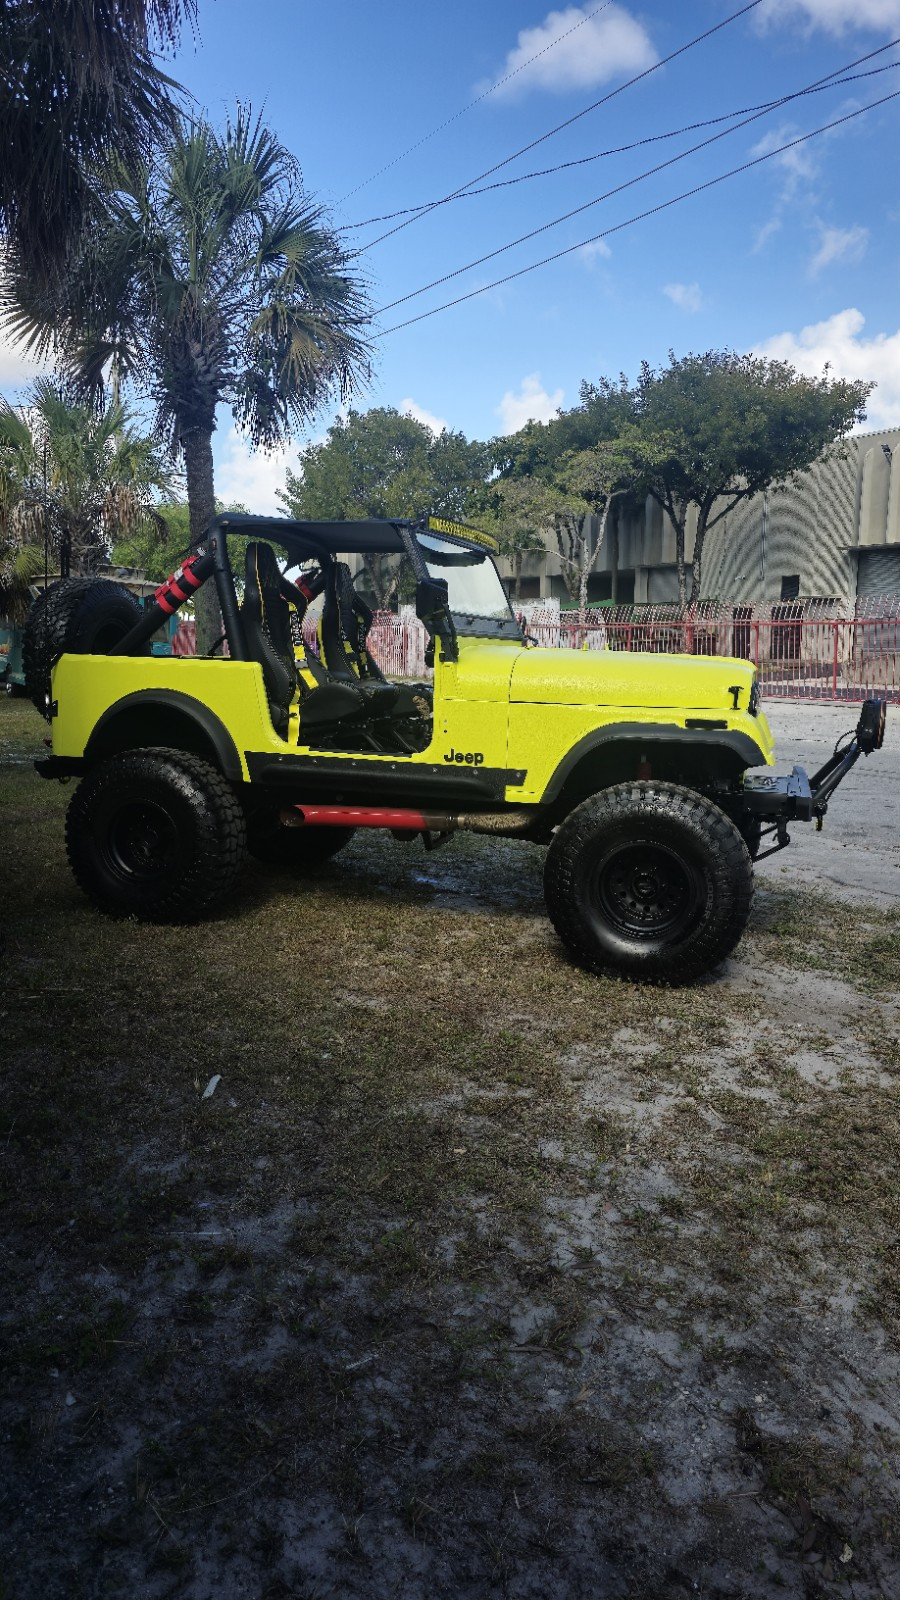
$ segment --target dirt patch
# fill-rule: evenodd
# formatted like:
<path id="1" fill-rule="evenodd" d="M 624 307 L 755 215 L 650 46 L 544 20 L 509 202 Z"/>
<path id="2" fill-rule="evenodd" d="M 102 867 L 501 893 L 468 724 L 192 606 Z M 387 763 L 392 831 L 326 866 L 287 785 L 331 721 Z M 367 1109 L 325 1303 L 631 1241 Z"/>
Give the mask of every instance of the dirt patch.
<path id="1" fill-rule="evenodd" d="M 900 1394 L 898 921 L 895 914 L 766 891 L 733 963 L 695 990 L 650 991 L 587 977 L 570 967 L 541 914 L 540 850 L 464 837 L 432 856 L 370 836 L 304 884 L 252 869 L 232 914 L 197 930 L 149 929 L 99 919 L 74 890 L 61 849 L 62 812 L 70 791 L 9 766 L 0 772 L 4 825 L 4 1068 L 0 1161 L 4 1200 L 2 1595 L 62 1600 L 253 1597 L 612 1597 L 890 1600 L 900 1586 L 896 1525 Z M 25 753 L 44 730 L 29 710 L 11 740 Z"/>

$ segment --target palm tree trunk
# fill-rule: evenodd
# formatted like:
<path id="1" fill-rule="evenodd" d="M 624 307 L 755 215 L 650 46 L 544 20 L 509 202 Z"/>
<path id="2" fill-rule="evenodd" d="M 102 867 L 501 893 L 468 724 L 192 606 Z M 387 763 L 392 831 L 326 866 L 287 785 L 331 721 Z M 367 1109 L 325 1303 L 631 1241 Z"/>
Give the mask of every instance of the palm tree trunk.
<path id="1" fill-rule="evenodd" d="M 181 437 L 186 473 L 191 543 L 199 540 L 216 516 L 211 428 L 195 428 Z M 208 654 L 223 632 L 222 616 L 213 580 L 209 580 L 198 590 L 194 601 L 197 629 L 197 650 L 200 655 Z"/>

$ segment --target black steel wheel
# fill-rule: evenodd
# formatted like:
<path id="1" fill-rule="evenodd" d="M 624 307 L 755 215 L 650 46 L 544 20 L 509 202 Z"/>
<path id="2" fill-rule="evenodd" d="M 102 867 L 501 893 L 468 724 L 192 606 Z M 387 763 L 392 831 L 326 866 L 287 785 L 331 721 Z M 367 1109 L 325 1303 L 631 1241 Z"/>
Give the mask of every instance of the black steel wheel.
<path id="1" fill-rule="evenodd" d="M 202 919 L 229 894 L 235 883 L 247 850 L 244 813 L 227 782 L 209 763 L 179 750 L 156 749 L 123 752 L 97 765 L 82 779 L 69 805 L 66 827 L 67 854 L 77 883 L 99 908 L 112 916 L 133 916 L 143 921 L 185 923 Z"/>
<path id="2" fill-rule="evenodd" d="M 273 804 L 251 808 L 247 819 L 248 853 L 265 866 L 301 873 L 325 864 L 349 843 L 357 830 L 347 827 L 312 827 L 285 825 L 281 817 L 283 807 Z"/>
<path id="3" fill-rule="evenodd" d="M 49 586 L 30 609 L 23 633 L 23 662 L 26 691 L 41 714 L 50 720 L 52 668 L 63 653 L 106 654 L 129 632 L 142 615 L 141 603 L 135 595 L 121 585 L 106 579 L 75 578 L 61 580 Z M 135 654 L 147 654 L 151 648 L 147 642 Z"/>
<path id="4" fill-rule="evenodd" d="M 615 786 L 588 799 L 564 820 L 549 846 L 543 881 L 548 912 L 559 936 L 579 962 L 594 971 L 606 971 L 645 981 L 689 982 L 709 971 L 732 951 L 746 924 L 752 898 L 753 873 L 747 846 L 735 824 L 707 798 L 676 785 L 650 782 Z"/>

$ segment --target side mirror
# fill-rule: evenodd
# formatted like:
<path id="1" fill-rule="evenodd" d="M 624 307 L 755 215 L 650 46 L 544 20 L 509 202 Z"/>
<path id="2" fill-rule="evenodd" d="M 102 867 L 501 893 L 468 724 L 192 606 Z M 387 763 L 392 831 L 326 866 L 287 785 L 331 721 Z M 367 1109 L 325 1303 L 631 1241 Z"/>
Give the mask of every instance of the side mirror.
<path id="1" fill-rule="evenodd" d="M 444 658 L 453 661 L 458 659 L 456 632 L 449 609 L 449 596 L 447 580 L 429 578 L 418 581 L 416 588 L 415 614 L 423 623 L 432 639 L 439 637 L 442 644 L 442 654 Z"/>

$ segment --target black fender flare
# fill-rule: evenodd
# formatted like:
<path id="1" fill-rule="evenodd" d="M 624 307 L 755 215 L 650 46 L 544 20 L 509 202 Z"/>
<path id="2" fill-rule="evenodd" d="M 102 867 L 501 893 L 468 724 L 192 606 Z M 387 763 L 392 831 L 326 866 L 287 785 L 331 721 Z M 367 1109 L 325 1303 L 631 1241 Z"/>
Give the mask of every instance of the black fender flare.
<path id="1" fill-rule="evenodd" d="M 766 764 L 762 749 L 749 735 L 726 727 L 698 726 L 686 727 L 671 723 L 619 722 L 591 732 L 574 745 L 555 769 L 540 800 L 544 804 L 556 801 L 566 783 L 583 760 L 606 745 L 626 744 L 684 746 L 728 754 L 740 770 Z M 709 718 L 709 723 L 714 723 L 719 719 Z"/>
<path id="2" fill-rule="evenodd" d="M 101 758 L 106 752 L 103 747 L 107 743 L 114 724 L 121 718 L 125 720 L 137 711 L 155 710 L 187 718 L 198 730 L 207 746 L 213 751 L 216 763 L 225 777 L 231 781 L 240 782 L 244 776 L 239 752 L 225 725 L 203 702 L 180 691 L 164 689 L 155 689 L 134 692 L 117 701 L 105 710 L 93 728 L 84 751 L 84 759 L 88 761 Z M 163 746 L 167 743 L 164 737 L 157 742 Z"/>

